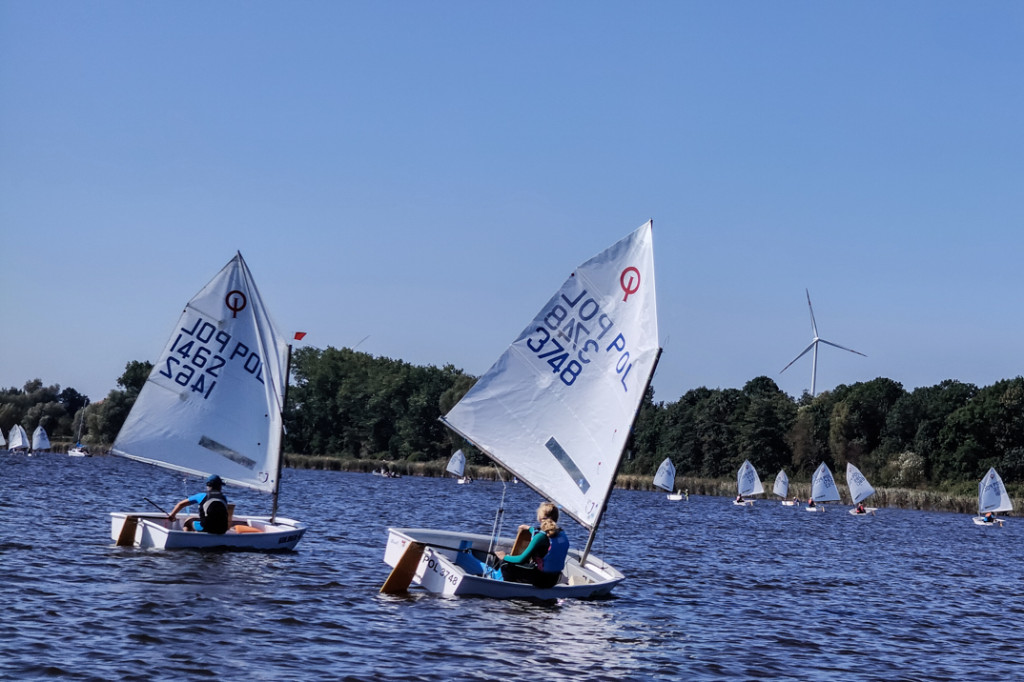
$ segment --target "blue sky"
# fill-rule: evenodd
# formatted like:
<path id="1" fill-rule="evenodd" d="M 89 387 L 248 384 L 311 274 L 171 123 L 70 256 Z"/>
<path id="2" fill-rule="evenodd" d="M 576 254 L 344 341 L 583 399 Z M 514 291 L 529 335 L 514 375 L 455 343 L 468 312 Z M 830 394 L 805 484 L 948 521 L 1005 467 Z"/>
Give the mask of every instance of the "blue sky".
<path id="1" fill-rule="evenodd" d="M 824 347 L 819 358 L 817 390 L 886 376 L 911 389 L 953 379 L 984 385 L 1022 374 L 1024 222 L 1024 4 L 1004 2 L 319 2 L 0 2 L 0 226 L 5 256 L 0 281 L 4 326 L 0 357 L 0 387 L 20 387 L 30 378 L 72 387 L 98 400 L 113 388 L 127 361 L 155 359 L 185 304 L 236 252 L 242 251 L 280 328 L 307 331 L 310 346 L 355 346 L 371 354 L 482 373 L 577 265 L 653 217 L 663 359 L 654 383 L 657 400 L 673 401 L 694 387 L 738 387 L 767 374 L 794 397 L 810 386 L 810 356 L 778 374 L 812 339 L 804 290 L 809 288 L 821 336 L 869 357 Z"/>

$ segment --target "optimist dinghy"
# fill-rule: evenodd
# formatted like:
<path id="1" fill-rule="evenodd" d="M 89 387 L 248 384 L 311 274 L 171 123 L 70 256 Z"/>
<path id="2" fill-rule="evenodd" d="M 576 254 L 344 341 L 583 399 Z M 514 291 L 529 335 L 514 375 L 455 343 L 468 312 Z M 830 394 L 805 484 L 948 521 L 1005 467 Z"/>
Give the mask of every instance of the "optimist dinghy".
<path id="1" fill-rule="evenodd" d="M 671 501 L 678 501 L 682 500 L 682 494 L 678 491 L 673 493 L 676 471 L 675 467 L 670 458 L 666 458 L 661 464 L 658 469 L 653 480 L 654 485 L 668 492 L 667 499 Z"/>
<path id="2" fill-rule="evenodd" d="M 982 526 L 1002 526 L 1005 520 L 994 517 L 994 513 L 1012 511 L 1013 507 L 1012 503 L 1001 478 L 994 468 L 990 468 L 979 484 L 979 515 L 973 518 L 974 524 Z M 992 513 L 993 516 L 986 518 L 987 513 Z"/>
<path id="3" fill-rule="evenodd" d="M 226 534 L 184 531 L 181 525 L 189 516 L 181 513 L 172 524 L 161 514 L 149 512 L 111 512 L 111 536 L 119 545 L 163 549 L 183 549 L 292 550 L 306 531 L 306 524 L 276 515 L 281 464 L 282 414 L 285 402 L 291 349 L 274 327 L 249 270 L 239 253 L 188 303 L 116 439 L 111 451 L 116 455 L 200 477 L 218 473 L 226 484 L 272 493 L 273 502 L 270 516 L 232 515 Z"/>
<path id="4" fill-rule="evenodd" d="M 478 560 L 488 560 L 495 549 L 510 550 L 512 539 L 423 529 L 390 528 L 384 560 L 393 569 L 381 592 L 404 592 L 412 583 L 437 594 L 540 599 L 605 597 L 624 577 L 621 572 L 589 553 L 640 405 L 647 390 L 659 356 L 651 221 L 621 240 L 577 268 L 507 350 L 443 419 L 445 424 L 591 532 L 583 552 L 572 549 L 556 586 L 545 588 L 473 575 L 459 563 L 460 553 L 469 552 Z"/>
<path id="5" fill-rule="evenodd" d="M 825 508 L 822 503 L 832 501 L 839 501 L 840 497 L 830 469 L 823 461 L 812 475 L 812 488 L 810 501 L 814 501 L 814 506 L 808 505 L 805 509 L 809 512 L 824 512 Z"/>
<path id="6" fill-rule="evenodd" d="M 846 475 L 847 483 L 851 496 L 854 505 L 858 505 L 863 501 L 875 493 L 874 489 L 857 467 L 848 462 Z M 865 507 L 863 511 L 859 511 L 855 508 L 849 510 L 849 514 L 856 516 L 874 515 L 877 510 L 875 507 Z"/>
<path id="7" fill-rule="evenodd" d="M 738 498 L 732 502 L 738 506 L 753 506 L 755 500 L 747 499 L 750 496 L 764 493 L 763 485 L 753 465 L 746 459 L 741 466 L 737 474 L 738 494 Z"/>

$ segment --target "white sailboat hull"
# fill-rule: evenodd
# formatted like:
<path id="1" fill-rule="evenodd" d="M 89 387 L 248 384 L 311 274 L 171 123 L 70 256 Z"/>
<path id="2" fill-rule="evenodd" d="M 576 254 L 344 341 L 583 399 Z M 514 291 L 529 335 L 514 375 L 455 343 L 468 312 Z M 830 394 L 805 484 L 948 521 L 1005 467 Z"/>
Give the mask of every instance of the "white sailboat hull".
<path id="1" fill-rule="evenodd" d="M 814 507 L 805 507 L 806 512 L 824 512 L 826 507 L 822 506 L 816 506 Z"/>
<path id="2" fill-rule="evenodd" d="M 667 499 L 671 501 L 679 501 L 683 499 L 683 494 L 671 493 L 667 495 Z"/>
<path id="3" fill-rule="evenodd" d="M 411 582 L 432 593 L 448 596 L 477 596 L 502 599 L 535 599 L 546 600 L 567 598 L 586 599 L 605 597 L 625 578 L 623 574 L 591 554 L 583 567 L 579 563 L 580 552 L 571 549 L 560 583 L 551 588 L 543 589 L 527 584 L 501 581 L 469 574 L 455 563 L 460 546 L 485 553 L 490 543 L 490 536 L 437 530 L 390 528 L 384 562 L 394 568 L 412 541 L 424 544 L 425 548 Z M 499 541 L 499 548 L 510 549 L 513 540 L 505 538 Z"/>
<path id="4" fill-rule="evenodd" d="M 797 506 L 797 502 L 796 502 L 792 500 L 783 500 L 781 503 L 782 506 L 788 506 L 793 507 Z"/>
<path id="5" fill-rule="evenodd" d="M 996 519 L 990 522 L 986 522 L 985 517 L 981 516 L 976 516 L 978 517 L 973 517 L 974 524 L 982 526 L 1001 526 L 1006 522 L 1002 519 Z"/>
<path id="6" fill-rule="evenodd" d="M 848 514 L 855 516 L 863 516 L 874 515 L 878 508 L 866 507 L 863 512 L 858 512 L 856 508 L 849 510 Z"/>
<path id="7" fill-rule="evenodd" d="M 164 514 L 144 512 L 111 512 L 111 539 L 118 541 L 126 521 L 130 516 L 138 519 L 134 534 L 133 546 L 146 549 L 216 549 L 258 551 L 284 551 L 294 549 L 306 530 L 306 524 L 278 516 L 272 524 L 267 516 L 233 516 L 231 530 L 221 535 L 183 530 L 182 523 L 189 517 L 179 518 L 169 524 Z M 247 532 L 234 530 L 239 526 L 256 530 Z"/>
<path id="8" fill-rule="evenodd" d="M 749 500 L 739 501 L 734 500 L 732 505 L 739 506 L 751 506 L 755 505 L 753 500 Z"/>

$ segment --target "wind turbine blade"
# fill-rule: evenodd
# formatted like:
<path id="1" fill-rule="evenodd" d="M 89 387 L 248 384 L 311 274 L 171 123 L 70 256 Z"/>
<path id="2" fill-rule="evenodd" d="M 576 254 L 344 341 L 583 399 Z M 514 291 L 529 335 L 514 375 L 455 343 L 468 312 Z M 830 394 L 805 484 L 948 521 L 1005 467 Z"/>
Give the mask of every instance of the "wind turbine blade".
<path id="1" fill-rule="evenodd" d="M 818 340 L 815 340 L 806 348 L 795 358 L 780 371 L 780 375 L 782 373 L 813 348 L 814 348 Z"/>
<path id="2" fill-rule="evenodd" d="M 860 352 L 840 345 L 823 339 L 819 339 L 820 342 L 844 350 L 866 357 L 866 354 Z"/>
<path id="3" fill-rule="evenodd" d="M 809 308 L 812 325 L 812 329 L 815 339 L 819 336 L 816 327 L 816 323 L 815 318 L 813 312 L 813 308 L 811 304 L 811 300 L 809 294 L 809 290 L 805 289 L 805 291 Z"/>

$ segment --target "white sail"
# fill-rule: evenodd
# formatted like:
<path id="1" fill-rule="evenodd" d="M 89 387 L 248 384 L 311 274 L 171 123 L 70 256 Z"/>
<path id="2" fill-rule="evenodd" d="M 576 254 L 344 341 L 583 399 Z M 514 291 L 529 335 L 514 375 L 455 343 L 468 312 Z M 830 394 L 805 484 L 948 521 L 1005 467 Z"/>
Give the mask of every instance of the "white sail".
<path id="1" fill-rule="evenodd" d="M 855 466 L 848 462 L 846 476 L 848 485 L 853 503 L 858 504 L 875 493 L 874 489 L 860 471 Z"/>
<path id="2" fill-rule="evenodd" d="M 45 451 L 51 449 L 51 444 L 45 429 L 40 425 L 37 426 L 32 435 L 32 451 Z"/>
<path id="3" fill-rule="evenodd" d="M 775 479 L 773 489 L 773 493 L 783 498 L 787 498 L 788 492 L 789 480 L 787 475 L 784 470 L 780 470 Z"/>
<path id="4" fill-rule="evenodd" d="M 10 450 L 23 449 L 30 449 L 30 442 L 27 433 L 21 425 L 16 424 L 10 429 L 8 440 L 8 447 Z"/>
<path id="5" fill-rule="evenodd" d="M 287 377 L 288 345 L 275 328 L 240 252 L 188 303 L 111 449 L 117 455 L 200 476 L 216 473 L 227 483 L 275 493 L 278 483 L 283 400 Z"/>
<path id="6" fill-rule="evenodd" d="M 458 449 L 452 456 L 447 464 L 446 471 L 460 478 L 464 475 L 466 460 L 465 456 L 461 449 Z"/>
<path id="7" fill-rule="evenodd" d="M 651 221 L 578 267 L 505 352 L 443 420 L 448 425 L 587 528 L 594 529 L 610 492 L 625 444 L 659 352 Z"/>
<path id="8" fill-rule="evenodd" d="M 990 512 L 1007 512 L 1013 509 L 1012 503 L 1001 478 L 994 468 L 990 468 L 979 484 L 979 513 L 984 514 Z"/>
<path id="9" fill-rule="evenodd" d="M 5 448 L 7 444 L 7 442 L 1 430 L 0 432 L 0 448 Z"/>
<path id="10" fill-rule="evenodd" d="M 739 495 L 747 496 L 760 494 L 764 492 L 762 483 L 755 469 L 746 459 L 739 469 L 737 477 Z"/>
<path id="11" fill-rule="evenodd" d="M 812 479 L 811 499 L 816 503 L 830 501 L 839 501 L 840 497 L 831 472 L 824 462 L 819 465 L 814 473 Z"/>
<path id="12" fill-rule="evenodd" d="M 670 492 L 674 489 L 675 476 L 676 470 L 674 465 L 668 457 L 659 466 L 653 481 L 654 485 Z"/>

